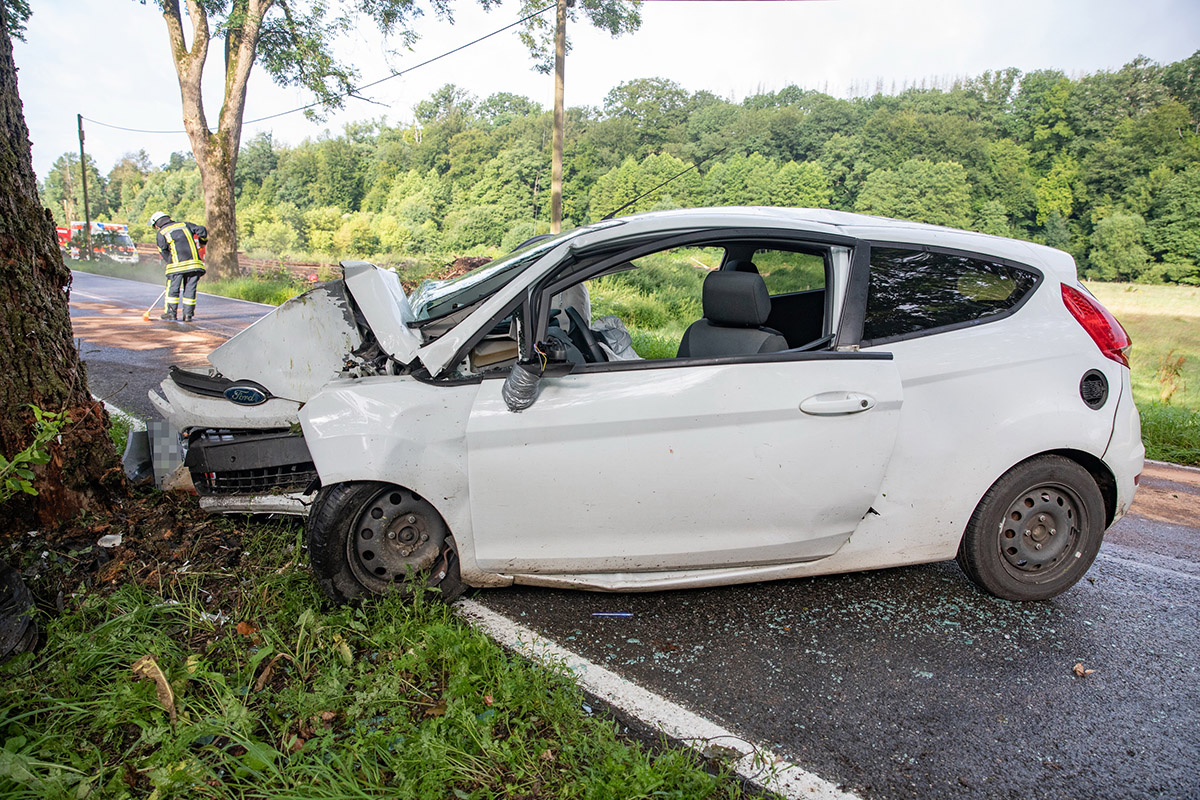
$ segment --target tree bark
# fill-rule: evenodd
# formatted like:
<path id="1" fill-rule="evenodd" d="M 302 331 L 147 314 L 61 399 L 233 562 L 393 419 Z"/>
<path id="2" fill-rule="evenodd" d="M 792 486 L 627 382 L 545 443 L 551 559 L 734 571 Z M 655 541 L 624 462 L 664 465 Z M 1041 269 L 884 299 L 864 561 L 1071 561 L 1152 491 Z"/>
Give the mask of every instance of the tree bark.
<path id="1" fill-rule="evenodd" d="M 211 39 L 206 12 L 196 0 L 186 0 L 192 27 L 191 47 L 187 47 L 178 0 L 167 0 L 163 8 L 181 93 L 184 127 L 188 134 L 201 176 L 209 237 L 205 265 L 218 276 L 237 275 L 240 271 L 237 256 L 237 234 L 235 206 L 234 179 L 249 77 L 256 58 L 262 20 L 274 0 L 235 0 L 233 15 L 241 21 L 226 33 L 224 94 L 217 131 L 210 131 L 204 112 L 201 83 Z"/>
<path id="2" fill-rule="evenodd" d="M 72 420 L 58 440 L 50 445 L 50 463 L 34 468 L 36 496 L 18 495 L 5 504 L 2 530 L 15 531 L 66 520 L 106 502 L 114 491 L 124 488 L 124 479 L 108 434 L 105 410 L 89 393 L 85 368 L 74 345 L 68 305 L 71 275 L 62 262 L 50 212 L 41 206 L 32 167 L 30 143 L 18 92 L 17 73 L 3 7 L 0 3 L 0 375 L 0 451 L 9 458 L 27 447 L 33 438 L 31 404 L 50 411 L 66 411 Z"/>

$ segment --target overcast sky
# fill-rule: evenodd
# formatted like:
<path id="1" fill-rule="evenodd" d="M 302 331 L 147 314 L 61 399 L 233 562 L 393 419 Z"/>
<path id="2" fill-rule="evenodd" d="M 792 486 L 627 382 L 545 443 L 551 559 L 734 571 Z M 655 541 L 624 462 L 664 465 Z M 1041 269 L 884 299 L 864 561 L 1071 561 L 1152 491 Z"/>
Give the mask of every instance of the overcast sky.
<path id="1" fill-rule="evenodd" d="M 1025 71 L 1054 68 L 1073 74 L 1117 69 L 1140 54 L 1165 65 L 1200 50 L 1200 2 L 1185 0 L 824 0 L 802 2 L 670 0 L 644 3 L 641 30 L 616 40 L 581 23 L 569 29 L 574 48 L 565 68 L 567 105 L 601 105 L 608 90 L 624 80 L 663 76 L 691 91 L 706 90 L 732 100 L 794 84 L 845 98 L 854 86 L 871 88 L 882 78 L 885 90 L 924 78 L 966 76 L 1012 66 Z M 64 151 L 78 152 L 76 114 L 113 125 L 150 130 L 181 129 L 179 90 L 168 49 L 164 22 L 152 2 L 142 5 L 136 0 L 35 0 L 25 42 L 14 42 L 21 94 L 33 144 L 34 168 L 41 177 Z M 301 113 L 244 128 L 243 142 L 263 129 L 273 131 L 276 141 L 294 144 L 328 130 L 336 135 L 347 121 L 386 117 L 391 123 L 412 120 L 411 108 L 443 84 L 453 83 L 481 98 L 502 90 L 524 95 L 548 108 L 553 104 L 553 78 L 535 73 L 513 30 L 368 91 L 372 103 L 354 99 L 323 123 L 311 123 Z M 454 26 L 429 17 L 417 22 L 421 38 L 413 49 L 392 57 L 378 35 L 364 28 L 339 46 L 366 83 L 420 62 L 516 21 L 519 4 L 511 0 L 485 14 L 470 0 L 458 0 Z M 85 122 L 87 150 L 104 173 L 125 153 L 145 148 L 154 163 L 164 163 L 172 151 L 190 149 L 185 135 L 130 133 Z M 251 79 L 245 119 L 267 116 L 312 101 L 302 91 L 277 87 L 258 70 Z M 220 48 L 214 46 L 206 78 L 206 115 L 216 120 L 221 77 Z"/>

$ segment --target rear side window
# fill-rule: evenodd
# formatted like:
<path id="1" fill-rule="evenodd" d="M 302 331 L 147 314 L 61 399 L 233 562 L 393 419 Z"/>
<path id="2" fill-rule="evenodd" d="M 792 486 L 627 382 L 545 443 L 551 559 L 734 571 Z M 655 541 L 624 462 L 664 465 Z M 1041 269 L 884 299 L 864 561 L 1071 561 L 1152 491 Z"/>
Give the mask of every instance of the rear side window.
<path id="1" fill-rule="evenodd" d="M 982 320 L 1002 314 L 1016 307 L 1038 283 L 1038 276 L 1031 272 L 980 258 L 946 253 L 872 246 L 868 296 L 863 339 L 871 342 L 920 334 Z"/>

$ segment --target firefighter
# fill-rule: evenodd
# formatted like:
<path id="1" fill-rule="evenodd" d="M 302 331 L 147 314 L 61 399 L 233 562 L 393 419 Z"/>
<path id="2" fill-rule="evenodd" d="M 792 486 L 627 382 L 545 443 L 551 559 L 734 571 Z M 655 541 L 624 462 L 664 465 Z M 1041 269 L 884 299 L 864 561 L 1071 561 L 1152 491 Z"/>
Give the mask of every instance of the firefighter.
<path id="1" fill-rule="evenodd" d="M 207 229 L 203 226 L 188 222 L 174 222 L 165 212 L 155 212 L 148 222 L 157 229 L 157 244 L 166 267 L 167 288 L 165 296 L 165 309 L 160 319 L 176 321 L 179 304 L 183 306 L 182 322 L 191 322 L 195 312 L 197 288 L 200 277 L 205 274 L 201 249 L 207 242 Z"/>

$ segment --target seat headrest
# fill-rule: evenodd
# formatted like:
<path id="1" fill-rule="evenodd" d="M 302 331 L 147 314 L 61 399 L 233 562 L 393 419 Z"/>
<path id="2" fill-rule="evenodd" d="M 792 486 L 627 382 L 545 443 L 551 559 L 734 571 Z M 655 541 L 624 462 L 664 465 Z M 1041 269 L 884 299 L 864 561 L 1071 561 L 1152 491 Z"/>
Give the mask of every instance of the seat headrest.
<path id="1" fill-rule="evenodd" d="M 724 270 L 746 272 L 759 274 L 758 268 L 752 261 L 744 260 L 731 260 L 724 265 Z"/>
<path id="2" fill-rule="evenodd" d="M 761 276 L 753 272 L 738 272 L 726 270 L 719 270 L 707 274 L 703 286 L 702 303 L 704 316 L 710 323 L 735 327 L 758 327 L 765 323 L 769 315 L 771 304 L 769 293 Z"/>

